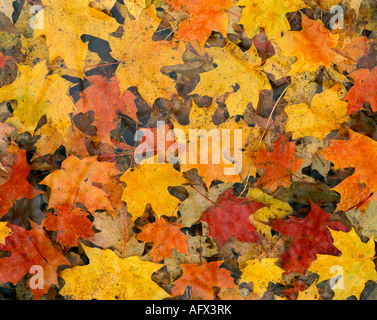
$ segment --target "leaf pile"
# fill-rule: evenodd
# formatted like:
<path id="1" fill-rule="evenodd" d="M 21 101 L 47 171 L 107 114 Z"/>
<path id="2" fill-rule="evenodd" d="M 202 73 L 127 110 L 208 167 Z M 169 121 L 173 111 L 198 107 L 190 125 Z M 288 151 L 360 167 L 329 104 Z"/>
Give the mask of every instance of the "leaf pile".
<path id="1" fill-rule="evenodd" d="M 181 299 L 252 300 L 263 299 L 314 300 L 376 299 L 377 281 L 375 241 L 377 234 L 377 141 L 377 3 L 373 0 L 207 0 L 34 0 L 0 0 L 0 299 Z M 212 146 L 205 150 L 187 134 L 194 130 L 230 132 L 230 144 L 212 138 Z M 343 7 L 344 28 L 334 28 L 334 4 Z M 169 161 L 178 155 L 191 160 L 173 164 Z M 219 149 L 223 161 L 213 161 Z M 42 267 L 42 274 L 33 271 L 36 266 Z M 38 14 L 30 9 L 39 5 Z M 199 161 L 206 156 L 209 164 Z"/>

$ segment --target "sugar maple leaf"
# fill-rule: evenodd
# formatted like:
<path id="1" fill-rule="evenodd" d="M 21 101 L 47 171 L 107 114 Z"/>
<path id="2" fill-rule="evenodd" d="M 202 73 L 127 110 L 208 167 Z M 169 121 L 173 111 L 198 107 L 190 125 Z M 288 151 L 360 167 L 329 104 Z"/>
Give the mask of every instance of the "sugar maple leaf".
<path id="1" fill-rule="evenodd" d="M 359 210 L 363 212 L 367 209 L 369 203 L 372 199 L 377 200 L 377 181 L 374 174 L 377 170 L 377 166 L 376 162 L 370 160 L 377 158 L 377 142 L 368 137 L 350 130 L 349 129 L 350 140 L 332 140 L 330 146 L 321 150 L 320 153 L 325 159 L 330 161 L 334 164 L 336 169 L 343 168 L 355 168 L 355 172 L 335 187 L 334 190 L 341 194 L 341 199 L 337 209 L 345 211 L 357 205 Z M 365 156 L 364 150 L 368 150 L 368 156 Z"/>
<path id="2" fill-rule="evenodd" d="M 59 206 L 55 208 L 55 213 L 48 212 L 46 216 L 42 222 L 42 226 L 48 231 L 56 231 L 57 233 L 56 241 L 60 243 L 65 248 L 70 248 L 78 245 L 78 238 L 86 239 L 91 238 L 95 234 L 93 230 L 91 221 L 87 217 L 88 214 L 82 209 L 63 206 Z"/>
<path id="3" fill-rule="evenodd" d="M 151 278 L 152 274 L 162 267 L 161 265 L 152 263 L 148 261 L 141 261 L 139 256 L 134 256 L 123 259 L 118 257 L 111 249 L 103 250 L 96 248 L 91 248 L 83 245 L 84 250 L 90 261 L 89 265 L 76 267 L 63 270 L 59 275 L 66 281 L 59 293 L 64 296 L 68 296 L 76 300 L 90 300 L 94 299 L 101 300 L 158 300 L 166 298 L 170 296 L 167 292 L 160 288 Z"/>
<path id="4" fill-rule="evenodd" d="M 177 223 L 169 223 L 165 218 L 160 218 L 155 222 L 147 225 L 143 228 L 141 233 L 138 234 L 137 239 L 144 242 L 153 242 L 153 246 L 151 250 L 151 255 L 153 259 L 153 262 L 157 262 L 161 261 L 165 257 L 170 259 L 171 255 L 171 250 L 174 249 L 179 252 L 186 254 L 188 254 L 188 244 L 186 240 L 189 238 L 180 230 L 183 226 Z"/>
<path id="5" fill-rule="evenodd" d="M 332 266 L 340 266 L 343 270 L 340 281 L 343 281 L 343 287 L 333 288 L 334 293 L 334 300 L 344 300 L 353 295 L 360 300 L 360 294 L 364 290 L 366 281 L 377 281 L 377 274 L 373 260 L 375 257 L 375 243 L 373 237 L 366 243 L 362 242 L 354 229 L 347 233 L 330 230 L 332 236 L 334 240 L 334 244 L 341 252 L 341 256 L 318 255 L 317 260 L 312 263 L 308 270 L 319 275 L 318 283 L 334 277 Z"/>
<path id="6" fill-rule="evenodd" d="M 12 233 L 11 229 L 6 226 L 7 224 L 7 222 L 0 222 L 0 244 L 5 245 L 5 239 Z"/>
<path id="7" fill-rule="evenodd" d="M 295 56 L 299 59 L 293 64 L 289 73 L 292 74 L 307 71 L 314 71 L 321 66 L 329 67 L 337 54 L 331 49 L 336 47 L 338 39 L 338 36 L 331 33 L 326 28 L 321 20 L 314 21 L 302 14 L 302 31 L 289 31 L 285 36 L 280 39 L 276 40 L 276 42 L 283 51 L 283 55 Z"/>
<path id="8" fill-rule="evenodd" d="M 201 215 L 200 220 L 207 222 L 209 226 L 209 235 L 213 237 L 220 248 L 233 236 L 243 242 L 255 242 L 259 240 L 259 235 L 256 228 L 250 223 L 249 217 L 254 214 L 257 210 L 266 206 L 267 205 L 247 199 L 239 199 L 233 195 L 233 189 L 229 189 L 222 194 L 218 199 L 215 206 L 212 207 L 206 211 Z"/>
<path id="9" fill-rule="evenodd" d="M 178 186 L 186 182 L 181 173 L 175 170 L 171 164 L 166 163 L 158 164 L 155 156 L 155 164 L 141 163 L 141 165 L 135 168 L 128 169 L 120 179 L 120 181 L 125 182 L 127 186 L 124 191 L 121 199 L 127 203 L 127 207 L 134 220 L 143 215 L 146 204 L 150 203 L 157 216 L 166 215 L 171 215 L 178 203 L 178 199 L 171 195 L 168 191 L 168 186 Z"/>
<path id="10" fill-rule="evenodd" d="M 53 172 L 43 179 L 40 183 L 51 187 L 51 193 L 49 203 L 49 207 L 64 206 L 73 207 L 77 201 L 83 203 L 88 211 L 94 211 L 100 209 L 109 211 L 109 213 L 116 215 L 106 192 L 94 185 L 107 183 L 111 176 L 119 173 L 114 163 L 102 162 L 97 161 L 97 157 L 89 157 L 81 160 L 75 156 L 71 156 L 62 162 L 61 169 Z"/>
<path id="11" fill-rule="evenodd" d="M 27 178 L 29 175 L 31 167 L 26 160 L 26 151 L 22 150 L 12 146 L 8 149 L 10 153 L 10 157 L 3 161 L 2 165 L 7 167 L 10 171 L 10 176 L 8 180 L 4 183 L 0 185 L 0 217 L 4 216 L 9 210 L 15 204 L 17 200 L 24 198 L 31 199 L 36 196 L 44 192 L 35 189 L 29 182 Z"/>
<path id="12" fill-rule="evenodd" d="M 339 99 L 338 91 L 341 89 L 339 85 L 335 85 L 335 86 L 319 94 L 315 95 L 311 102 L 310 107 L 305 103 L 290 105 L 286 106 L 284 110 L 288 117 L 288 121 L 286 126 L 286 130 L 292 132 L 292 138 L 296 139 L 307 136 L 311 136 L 323 140 L 333 130 L 338 130 L 344 122 L 348 121 L 347 110 L 347 103 Z"/>
<path id="13" fill-rule="evenodd" d="M 183 269 L 183 275 L 177 280 L 173 282 L 174 286 L 172 289 L 172 296 L 182 295 L 189 285 L 192 289 L 191 294 L 191 299 L 198 300 L 214 300 L 214 287 L 219 287 L 223 290 L 227 289 L 236 288 L 236 286 L 229 270 L 220 267 L 223 261 L 214 261 L 216 262 L 205 263 L 200 265 L 188 264 L 183 264 L 179 266 Z"/>
<path id="14" fill-rule="evenodd" d="M 305 159 L 299 159 L 295 157 L 296 145 L 294 142 L 289 142 L 287 137 L 281 134 L 278 139 L 273 143 L 274 151 L 260 150 L 250 155 L 252 159 L 255 167 L 263 169 L 264 173 L 258 180 L 256 186 L 267 190 L 273 192 L 280 186 L 289 187 L 291 183 L 291 174 L 299 170 Z"/>
<path id="15" fill-rule="evenodd" d="M 35 265 L 40 265 L 43 269 L 43 289 L 31 289 L 35 299 L 39 299 L 44 294 L 48 292 L 52 284 L 58 285 L 56 268 L 61 265 L 69 265 L 69 263 L 61 252 L 56 249 L 46 236 L 43 230 L 34 222 L 30 221 L 31 226 L 31 230 L 27 231 L 23 228 L 8 223 L 7 227 L 11 230 L 12 234 L 5 239 L 5 244 L 0 244 L 0 250 L 7 251 L 11 253 L 9 257 L 0 258 L 0 283 L 12 282 L 14 285 L 25 275 L 29 272 L 31 267 Z"/>
<path id="16" fill-rule="evenodd" d="M 365 103 L 368 102 L 370 105 L 373 112 L 377 112 L 377 66 L 372 71 L 365 69 L 360 69 L 353 72 L 349 75 L 355 82 L 354 86 L 351 88 L 345 98 L 349 103 L 348 108 L 348 113 L 351 114 L 362 109 Z"/>
<path id="17" fill-rule="evenodd" d="M 260 69 L 262 60 L 258 55 L 256 48 L 253 45 L 247 52 L 242 52 L 238 46 L 228 41 L 224 48 L 212 47 L 205 50 L 208 57 L 218 66 L 210 71 L 201 74 L 199 82 L 192 94 L 197 94 L 201 96 L 219 97 L 226 93 L 231 93 L 226 101 L 227 108 L 231 116 L 239 114 L 243 114 L 247 106 L 250 101 L 255 109 L 258 104 L 260 91 L 265 89 L 269 90 L 271 87 L 266 75 Z M 236 86 L 239 90 L 235 90 Z"/>
<path id="18" fill-rule="evenodd" d="M 70 82 L 55 74 L 49 76 L 46 61 L 41 61 L 32 68 L 26 65 L 19 65 L 17 78 L 13 83 L 4 86 L 0 88 L 0 102 L 4 102 L 15 99 L 19 103 L 13 112 L 13 117 L 8 118 L 7 122 L 12 124 L 21 132 L 26 131 L 33 133 L 42 116 L 46 115 L 48 121 L 54 125 L 55 127 L 64 137 L 71 123 L 69 114 L 75 110 L 75 106 L 72 99 L 69 95 Z"/>
<path id="19" fill-rule="evenodd" d="M 190 123 L 187 125 L 180 125 L 174 122 L 174 129 L 178 136 L 178 130 L 182 130 L 185 134 L 186 141 L 178 142 L 178 152 L 181 159 L 180 167 L 182 172 L 186 172 L 193 169 L 197 169 L 198 173 L 208 187 L 214 179 L 226 182 L 240 182 L 239 172 L 233 169 L 235 166 L 242 167 L 242 158 L 238 159 L 235 155 L 235 151 L 242 151 L 246 146 L 248 141 L 259 134 L 259 129 L 251 128 L 243 120 L 237 121 L 233 118 L 217 126 L 213 121 L 213 115 L 218 105 L 214 104 L 206 108 L 199 108 L 194 102 L 190 114 Z M 218 142 L 214 139 L 209 139 L 208 148 L 199 138 L 195 140 L 191 134 L 191 130 L 200 130 L 205 129 L 209 134 L 213 128 L 216 133 L 220 133 Z M 241 150 L 237 150 L 238 147 L 234 141 L 239 137 L 235 135 L 236 130 L 242 131 Z M 229 133 L 230 144 L 224 143 L 224 136 L 223 134 L 227 129 Z M 213 161 L 214 154 L 220 150 L 220 162 Z M 234 159 L 231 163 L 226 156 L 227 152 Z M 202 159 L 203 155 L 207 157 L 205 162 Z M 196 151 L 197 158 L 193 158 L 194 153 Z M 194 161 L 189 159 L 195 159 Z"/>
<path id="20" fill-rule="evenodd" d="M 330 216 L 317 205 L 311 202 L 311 210 L 307 217 L 302 219 L 291 216 L 287 220 L 277 219 L 272 223 L 272 228 L 283 235 L 290 236 L 293 240 L 292 246 L 281 257 L 283 261 L 283 267 L 288 273 L 296 271 L 304 274 L 306 270 L 315 259 L 317 254 L 338 255 L 340 253 L 338 249 L 332 245 L 333 240 L 327 227 L 337 230 L 348 231 L 349 229 L 339 222 L 334 222 L 330 221 Z"/>
<path id="21" fill-rule="evenodd" d="M 282 275 L 285 271 L 274 264 L 279 259 L 275 258 L 265 258 L 261 260 L 257 259 L 246 261 L 240 267 L 240 271 L 242 271 L 242 275 L 240 281 L 241 282 L 253 283 L 253 292 L 261 296 L 268 288 L 269 282 L 278 283 L 283 283 Z"/>
<path id="22" fill-rule="evenodd" d="M 115 74 L 119 80 L 119 85 L 122 92 L 133 86 L 137 86 L 139 93 L 151 106 L 157 98 L 162 97 L 168 99 L 177 94 L 174 81 L 160 71 L 163 66 L 172 65 L 183 63 L 181 57 L 185 49 L 183 44 L 175 45 L 167 41 L 152 41 L 152 36 L 159 26 L 158 19 L 155 14 L 155 7 L 151 6 L 150 8 L 143 10 L 140 16 L 140 22 L 127 17 L 124 24 L 123 33 L 120 38 L 110 37 L 109 42 L 112 49 L 112 56 L 120 62 Z M 153 48 L 153 50 L 148 50 L 145 48 Z"/>
<path id="23" fill-rule="evenodd" d="M 173 12 L 180 12 L 188 14 L 188 18 L 179 24 L 179 29 L 175 35 L 176 39 L 187 41 L 197 41 L 200 46 L 204 46 L 205 43 L 210 36 L 213 30 L 221 32 L 225 37 L 227 33 L 228 21 L 228 14 L 226 11 L 233 5 L 234 1 L 232 0 L 208 0 L 204 2 L 199 0 L 191 0 L 187 1 L 181 0 L 168 0 L 167 3 Z"/>
<path id="24" fill-rule="evenodd" d="M 58 56 L 63 58 L 68 68 L 75 69 L 79 72 L 83 72 L 85 58 L 88 51 L 87 43 L 84 43 L 81 39 L 82 34 L 87 34 L 105 40 L 109 33 L 116 31 L 119 25 L 114 18 L 90 6 L 90 0 L 82 0 L 73 2 L 69 0 L 43 0 L 44 25 L 43 29 L 35 29 L 33 34 L 35 39 L 43 35 L 46 36 L 46 41 L 49 51 L 50 61 L 54 61 Z"/>
<path id="25" fill-rule="evenodd" d="M 286 16 L 287 12 L 294 12 L 304 5 L 302 0 L 296 0 L 284 2 L 277 0 L 241 0 L 237 2 L 238 6 L 244 7 L 242 13 L 240 22 L 244 27 L 246 34 L 251 38 L 259 33 L 260 28 L 264 28 L 270 39 L 278 39 L 281 37 L 281 33 L 289 31 L 291 28 Z"/>
<path id="26" fill-rule="evenodd" d="M 121 94 L 118 83 L 118 79 L 114 77 L 109 80 L 102 76 L 95 75 L 87 78 L 87 80 L 92 84 L 80 93 L 80 99 L 76 104 L 76 106 L 83 114 L 93 109 L 94 113 L 94 119 L 93 124 L 97 129 L 97 134 L 101 137 L 102 141 L 110 143 L 110 131 L 116 128 L 116 121 L 118 117 L 118 112 L 124 113 L 137 122 L 137 108 L 134 101 L 136 98 L 130 91 L 126 90 Z"/>

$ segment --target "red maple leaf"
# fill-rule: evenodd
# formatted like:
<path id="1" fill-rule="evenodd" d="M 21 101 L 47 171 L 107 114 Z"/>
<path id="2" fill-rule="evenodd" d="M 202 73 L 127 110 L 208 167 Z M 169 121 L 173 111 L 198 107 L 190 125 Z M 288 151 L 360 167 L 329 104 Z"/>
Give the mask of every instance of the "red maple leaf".
<path id="1" fill-rule="evenodd" d="M 340 252 L 333 244 L 333 239 L 330 232 L 327 227 L 329 227 L 334 230 L 348 232 L 348 228 L 339 222 L 330 222 L 330 215 L 323 210 L 317 205 L 311 202 L 311 210 L 307 217 L 302 219 L 293 216 L 288 218 L 287 220 L 277 219 L 272 223 L 272 228 L 283 235 L 292 237 L 293 243 L 291 246 L 281 257 L 283 261 L 283 268 L 289 273 L 296 271 L 303 274 L 313 261 L 317 259 L 316 254 L 322 254 L 338 256 Z"/>
<path id="2" fill-rule="evenodd" d="M 4 183 L 0 185 L 0 217 L 4 216 L 16 202 L 18 200 L 25 198 L 30 199 L 44 192 L 35 189 L 29 182 L 27 178 L 30 172 L 30 166 L 26 160 L 26 151 L 21 150 L 12 146 L 8 149 L 13 151 L 8 154 L 13 157 L 4 157 L 2 163 L 4 167 L 10 168 L 11 171 L 9 179 Z"/>
<path id="3" fill-rule="evenodd" d="M 259 240 L 259 235 L 256 228 L 250 223 L 249 219 L 250 215 L 254 214 L 257 210 L 266 206 L 265 204 L 260 203 L 246 199 L 239 199 L 233 195 L 233 190 L 229 189 L 222 194 L 218 199 L 216 205 L 212 207 L 203 213 L 200 220 L 207 222 L 209 226 L 209 235 L 213 237 L 219 247 L 222 247 L 229 239 L 232 235 L 242 242 L 255 242 Z"/>
<path id="4" fill-rule="evenodd" d="M 175 281 L 172 290 L 172 296 L 182 295 L 189 285 L 191 288 L 191 299 L 203 299 L 214 300 L 214 287 L 219 287 L 222 289 L 236 288 L 236 286 L 229 270 L 219 267 L 224 261 L 217 261 L 215 262 L 205 263 L 201 265 L 185 264 L 181 265 L 183 272 L 182 277 Z"/>
<path id="5" fill-rule="evenodd" d="M 34 222 L 30 221 L 31 227 L 30 231 L 15 225 L 9 224 L 5 225 L 12 230 L 12 234 L 5 239 L 5 244 L 0 244 L 0 250 L 6 251 L 10 251 L 10 257 L 5 257 L 0 259 L 0 283 L 12 282 L 14 285 L 25 275 L 30 272 L 31 266 L 40 266 L 43 270 L 43 289 L 31 289 L 35 299 L 39 299 L 44 294 L 48 292 L 51 285 L 58 284 L 56 269 L 59 265 L 70 265 L 60 250 L 56 249 L 46 236 L 44 231 Z"/>
<path id="6" fill-rule="evenodd" d="M 55 206 L 56 213 L 48 212 L 45 218 L 42 222 L 42 226 L 49 231 L 57 231 L 56 241 L 63 245 L 64 248 L 68 248 L 73 247 L 78 245 L 78 238 L 87 239 L 93 237 L 95 234 L 93 230 L 91 221 L 87 217 L 88 214 L 83 210 L 78 208 L 73 208 L 65 206 Z"/>

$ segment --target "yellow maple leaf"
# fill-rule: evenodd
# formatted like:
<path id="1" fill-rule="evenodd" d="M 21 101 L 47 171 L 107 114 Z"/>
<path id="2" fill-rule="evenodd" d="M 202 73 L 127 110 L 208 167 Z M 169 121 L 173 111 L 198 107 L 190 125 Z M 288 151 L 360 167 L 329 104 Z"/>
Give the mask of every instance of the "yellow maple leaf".
<path id="1" fill-rule="evenodd" d="M 282 275 L 285 271 L 274 264 L 279 259 L 275 258 L 266 258 L 261 260 L 257 259 L 251 260 L 244 262 L 245 266 L 240 266 L 240 270 L 242 271 L 242 275 L 240 281 L 241 282 L 253 283 L 253 292 L 260 296 L 268 289 L 269 282 L 278 283 L 282 283 Z"/>
<path id="2" fill-rule="evenodd" d="M 260 91 L 265 89 L 269 90 L 271 87 L 266 75 L 261 72 L 260 68 L 262 60 L 258 55 L 255 47 L 253 46 L 247 51 L 243 53 L 239 47 L 229 41 L 224 48 L 212 47 L 206 50 L 207 56 L 218 66 L 212 70 L 201 74 L 200 77 L 201 79 L 192 94 L 197 94 L 201 96 L 208 96 L 215 98 L 220 96 L 228 92 L 231 93 L 226 101 L 227 108 L 230 116 L 238 115 L 242 115 L 246 109 L 247 106 L 250 101 L 255 109 L 258 104 Z"/>
<path id="3" fill-rule="evenodd" d="M 294 12 L 305 6 L 302 0 L 285 1 L 275 0 L 239 0 L 237 3 L 238 6 L 244 7 L 242 13 L 240 22 L 244 27 L 246 34 L 251 38 L 259 33 L 260 28 L 264 28 L 266 33 L 270 39 L 280 39 L 282 32 L 286 32 L 290 30 L 290 25 L 285 15 L 289 12 Z"/>
<path id="4" fill-rule="evenodd" d="M 178 202 L 178 199 L 171 195 L 168 190 L 168 187 L 179 186 L 186 182 L 181 173 L 174 169 L 172 165 L 168 163 L 157 163 L 157 157 L 152 158 L 154 165 L 143 161 L 138 167 L 128 169 L 119 180 L 128 184 L 122 195 L 122 200 L 126 202 L 128 211 L 132 214 L 133 221 L 142 215 L 143 215 L 146 204 L 150 203 L 157 216 L 166 215 L 171 215 L 177 206 Z"/>
<path id="5" fill-rule="evenodd" d="M 73 268 L 63 270 L 59 275 L 66 281 L 59 293 L 64 296 L 69 296 L 73 299 L 78 300 L 90 300 L 94 299 L 101 300 L 158 300 L 169 297 L 169 294 L 159 287 L 151 278 L 152 273 L 161 268 L 161 265 L 152 263 L 148 261 L 141 261 L 139 256 L 134 256 L 123 259 L 118 257 L 111 249 L 103 250 L 96 248 L 91 248 L 83 245 L 84 250 L 90 261 L 89 265 L 83 266 L 77 266 Z"/>
<path id="6" fill-rule="evenodd" d="M 315 283 L 313 283 L 310 287 L 303 291 L 299 291 L 299 293 L 297 299 L 298 300 L 318 300 L 320 299 L 320 295 L 319 294 L 318 289 Z"/>
<path id="7" fill-rule="evenodd" d="M 124 24 L 124 31 L 122 37 L 118 38 L 110 36 L 109 41 L 112 51 L 112 56 L 120 62 L 116 72 L 116 75 L 119 80 L 119 85 L 122 92 L 133 86 L 137 86 L 139 93 L 145 99 L 151 106 L 157 98 L 163 97 L 168 99 L 177 94 L 174 80 L 160 71 L 163 66 L 174 65 L 184 63 L 181 57 L 185 49 L 184 43 L 173 43 L 166 41 L 153 41 L 152 37 L 159 25 L 159 19 L 156 17 L 154 5 L 142 11 L 140 15 L 139 21 L 127 17 Z M 149 50 L 145 48 L 154 48 Z"/>
<path id="8" fill-rule="evenodd" d="M 333 245 L 343 253 L 339 257 L 326 255 L 317 255 L 317 260 L 312 263 L 307 271 L 319 274 L 318 283 L 332 278 L 334 283 L 333 290 L 335 300 L 344 300 L 349 297 L 354 295 L 359 299 L 360 295 L 364 288 L 366 282 L 370 280 L 376 282 L 377 280 L 377 274 L 373 260 L 375 253 L 375 245 L 373 237 L 366 243 L 362 242 L 354 229 L 347 233 L 339 231 L 335 231 L 329 228 L 334 241 Z M 340 276 L 337 282 L 333 279 Z"/>
<path id="9" fill-rule="evenodd" d="M 34 29 L 34 37 L 46 36 L 46 40 L 50 55 L 50 62 L 59 57 L 63 58 L 68 68 L 77 70 L 81 73 L 83 70 L 85 58 L 88 50 L 88 44 L 81 40 L 81 35 L 86 34 L 103 39 L 107 38 L 109 33 L 116 31 L 119 26 L 115 19 L 98 10 L 90 6 L 90 0 L 80 0 L 76 1 L 64 0 L 43 0 L 44 7 L 43 12 L 44 17 L 43 24 L 43 29 Z"/>
<path id="10" fill-rule="evenodd" d="M 10 118 L 6 121 L 16 127 L 19 131 L 23 132 L 27 131 L 33 133 L 41 117 L 46 114 L 47 120 L 53 124 L 60 133 L 65 137 L 66 132 L 71 124 L 71 120 L 68 114 L 75 110 L 75 106 L 72 99 L 69 95 L 70 82 L 55 74 L 49 76 L 46 61 L 41 61 L 32 68 L 29 66 L 20 64 L 16 80 L 12 83 L 0 88 L 0 102 L 12 100 L 17 100 L 17 106 L 12 114 L 15 116 Z"/>
<path id="11" fill-rule="evenodd" d="M 182 141 L 179 143 L 188 143 L 180 150 L 182 172 L 186 172 L 192 169 L 196 169 L 208 187 L 215 178 L 224 182 L 240 182 L 239 174 L 242 169 L 242 163 L 244 158 L 242 151 L 248 144 L 249 140 L 255 140 L 255 136 L 259 133 L 259 129 L 250 127 L 242 120 L 236 121 L 235 117 L 217 126 L 213 121 L 213 116 L 217 106 L 215 103 L 206 108 L 199 108 L 194 102 L 190 114 L 190 123 L 184 126 L 174 122 L 174 133 L 178 133 L 178 129 L 184 132 L 186 141 Z M 229 145 L 226 141 L 225 136 L 226 131 L 229 133 Z M 213 160 L 216 155 L 220 157 L 219 161 Z M 240 153 L 242 157 L 237 157 Z M 241 169 L 237 173 L 237 168 Z M 194 153 L 194 152 L 196 152 L 196 159 Z M 202 132 L 199 130 L 206 130 Z M 236 143 L 239 138 L 240 140 Z"/>
<path id="12" fill-rule="evenodd" d="M 292 132 L 292 138 L 296 139 L 307 136 L 311 136 L 323 140 L 333 130 L 338 130 L 348 119 L 347 107 L 348 103 L 339 99 L 339 91 L 345 91 L 344 86 L 335 85 L 334 87 L 314 96 L 309 107 L 306 103 L 302 103 L 285 106 L 285 112 L 288 116 L 288 121 L 286 127 L 286 131 Z"/>
<path id="13" fill-rule="evenodd" d="M 7 222 L 0 222 L 0 244 L 1 244 L 5 245 L 5 239 L 12 233 L 10 228 L 7 227 Z"/>

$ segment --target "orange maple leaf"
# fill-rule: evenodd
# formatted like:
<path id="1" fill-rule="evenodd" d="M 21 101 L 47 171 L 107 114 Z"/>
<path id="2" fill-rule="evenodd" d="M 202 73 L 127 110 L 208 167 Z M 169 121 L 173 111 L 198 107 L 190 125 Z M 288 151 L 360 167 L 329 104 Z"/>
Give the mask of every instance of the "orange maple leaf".
<path id="1" fill-rule="evenodd" d="M 39 299 L 44 294 L 48 292 L 52 284 L 58 285 L 56 268 L 60 265 L 69 265 L 69 263 L 61 252 L 56 249 L 46 236 L 44 231 L 34 222 L 30 221 L 31 227 L 30 231 L 18 226 L 7 223 L 7 227 L 11 229 L 12 234 L 5 239 L 5 244 L 0 244 L 0 250 L 9 251 L 12 255 L 0 259 L 0 283 L 12 282 L 14 285 L 25 275 L 29 272 L 31 267 L 37 265 L 43 268 L 43 289 L 36 288 L 36 289 L 31 288 L 35 299 Z"/>
<path id="2" fill-rule="evenodd" d="M 377 110 L 377 66 L 372 71 L 365 69 L 360 69 L 353 72 L 348 76 L 354 79 L 355 83 L 348 93 L 345 98 L 349 103 L 348 108 L 348 113 L 351 114 L 363 108 L 364 103 L 369 102 L 371 108 L 375 113 Z"/>
<path id="3" fill-rule="evenodd" d="M 141 241 L 148 242 L 154 242 L 153 246 L 151 250 L 151 255 L 153 259 L 153 262 L 157 262 L 161 261 L 165 257 L 170 259 L 171 255 L 171 250 L 174 249 L 179 252 L 186 254 L 188 254 L 188 245 L 187 241 L 188 237 L 180 230 L 183 226 L 177 223 L 170 223 L 163 218 L 159 218 L 156 222 L 149 224 L 145 226 L 140 234 L 138 234 L 137 239 Z"/>
<path id="4" fill-rule="evenodd" d="M 136 98 L 130 91 L 126 90 L 125 92 L 121 93 L 119 88 L 118 79 L 115 77 L 108 79 L 102 76 L 95 75 L 87 78 L 87 80 L 92 84 L 80 93 L 81 98 L 76 104 L 77 108 L 82 112 L 85 113 L 91 110 L 94 110 L 94 118 L 93 125 L 97 127 L 97 132 L 101 139 L 109 142 L 110 131 L 116 128 L 116 121 L 118 117 L 118 113 L 121 112 L 133 119 L 137 122 L 137 108 L 134 101 Z"/>
<path id="5" fill-rule="evenodd" d="M 91 238 L 95 234 L 93 230 L 91 221 L 87 217 L 88 214 L 82 209 L 63 206 L 58 206 L 55 213 L 48 212 L 45 218 L 42 222 L 42 226 L 48 231 L 57 231 L 56 241 L 63 245 L 64 248 L 68 248 L 73 247 L 78 245 L 78 238 L 86 239 Z"/>
<path id="6" fill-rule="evenodd" d="M 214 292 L 214 287 L 219 287 L 224 290 L 227 289 L 236 288 L 236 286 L 229 270 L 220 267 L 223 261 L 214 261 L 216 262 L 205 263 L 200 265 L 186 264 L 181 265 L 183 272 L 182 277 L 177 280 L 172 284 L 176 285 L 172 288 L 172 295 L 175 296 L 183 294 L 187 287 L 191 286 L 191 298 L 195 300 L 205 299 L 209 300 L 213 300 L 215 295 Z"/>
<path id="7" fill-rule="evenodd" d="M 36 190 L 29 182 L 27 178 L 29 174 L 31 169 L 30 165 L 26 162 L 26 151 L 24 151 L 15 147 L 11 146 L 9 149 L 11 155 L 15 155 L 15 159 L 9 163 L 8 162 L 9 159 L 3 160 L 3 166 L 8 167 L 11 171 L 10 178 L 4 183 L 0 187 L 0 217 L 4 216 L 9 210 L 17 200 L 24 198 L 30 199 L 44 192 L 42 191 Z"/>
<path id="8" fill-rule="evenodd" d="M 178 39 L 188 41 L 198 41 L 200 46 L 203 46 L 206 41 L 214 30 L 221 32 L 225 37 L 227 32 L 228 18 L 227 10 L 232 6 L 234 1 L 230 0 L 208 0 L 204 2 L 199 0 L 191 0 L 187 1 L 181 0 L 169 0 L 168 3 L 174 12 L 183 12 L 188 14 L 190 17 L 179 24 L 179 29 L 175 36 Z"/>
<path id="9" fill-rule="evenodd" d="M 377 165 L 374 160 L 377 156 L 377 142 L 368 137 L 350 130 L 350 140 L 333 140 L 330 146 L 321 150 L 320 153 L 325 159 L 330 161 L 334 164 L 336 168 L 355 168 L 356 171 L 333 189 L 341 194 L 341 200 L 338 206 L 338 210 L 347 210 L 354 206 L 359 205 L 359 210 L 364 211 L 366 210 L 371 199 L 377 199 L 377 194 L 371 194 L 377 192 L 377 179 L 374 177 L 377 170 Z M 366 149 L 369 152 L 367 157 L 365 153 Z"/>
<path id="10" fill-rule="evenodd" d="M 271 192 L 275 191 L 280 186 L 289 187 L 291 183 L 291 176 L 298 170 L 299 170 L 305 159 L 300 159 L 295 157 L 296 145 L 294 142 L 289 142 L 287 137 L 281 134 L 278 139 L 273 144 L 273 150 L 272 152 L 265 150 L 260 150 L 252 154 L 251 157 L 254 162 L 254 166 L 264 170 L 264 174 L 257 180 L 257 186 L 268 190 Z"/>

